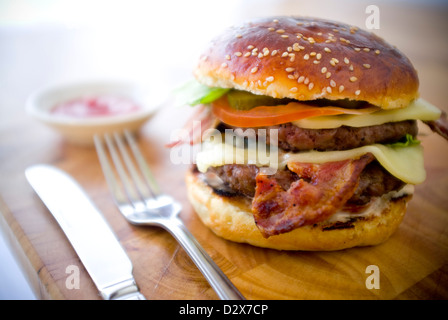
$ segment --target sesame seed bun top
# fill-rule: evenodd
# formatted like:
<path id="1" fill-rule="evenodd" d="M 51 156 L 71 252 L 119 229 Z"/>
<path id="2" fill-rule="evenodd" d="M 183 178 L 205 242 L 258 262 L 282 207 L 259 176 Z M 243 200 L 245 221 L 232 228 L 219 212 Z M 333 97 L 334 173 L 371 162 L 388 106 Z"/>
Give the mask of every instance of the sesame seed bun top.
<path id="1" fill-rule="evenodd" d="M 239 89 L 277 98 L 291 98 L 304 101 L 324 98 L 332 100 L 345 99 L 366 101 L 384 109 L 405 108 L 411 101 L 418 97 L 418 76 L 410 61 L 397 49 L 372 33 L 348 25 L 321 19 L 296 17 L 272 17 L 259 19 L 230 28 L 214 39 L 201 57 L 194 73 L 198 81 L 209 86 Z"/>

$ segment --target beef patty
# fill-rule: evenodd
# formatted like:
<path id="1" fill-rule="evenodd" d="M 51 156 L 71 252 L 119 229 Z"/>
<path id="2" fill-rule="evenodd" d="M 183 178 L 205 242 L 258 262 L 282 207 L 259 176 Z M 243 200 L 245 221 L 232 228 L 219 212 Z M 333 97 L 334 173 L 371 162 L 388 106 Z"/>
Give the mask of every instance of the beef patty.
<path id="1" fill-rule="evenodd" d="M 278 129 L 278 147 L 284 150 L 293 152 L 309 150 L 327 151 L 351 149 L 367 145 L 378 143 L 386 144 L 395 142 L 409 134 L 416 136 L 418 132 L 417 122 L 413 119 L 404 121 L 387 123 L 379 125 L 364 127 L 353 127 L 343 126 L 332 129 L 308 129 L 300 128 L 290 123 L 266 127 L 255 128 L 255 135 L 259 129 L 266 129 L 266 142 L 271 143 L 270 129 Z M 245 129 L 235 131 L 236 134 L 240 133 L 245 135 Z M 237 129 L 234 127 L 227 127 L 221 123 L 220 129 L 230 128 Z"/>
<path id="2" fill-rule="evenodd" d="M 217 167 L 209 167 L 207 171 L 204 175 L 206 182 L 219 194 L 227 196 L 242 195 L 249 197 L 253 197 L 255 193 L 256 183 L 255 179 L 260 169 L 254 165 L 248 165 L 230 164 Z M 350 204 L 361 205 L 368 203 L 371 197 L 381 196 L 383 194 L 401 189 L 405 183 L 393 176 L 382 167 L 377 161 L 373 161 L 363 170 L 360 176 L 360 181 L 357 188 L 348 203 Z M 288 190 L 292 182 L 296 181 L 300 178 L 292 171 L 286 169 L 284 170 L 279 170 L 275 173 L 274 177 L 283 189 Z"/>

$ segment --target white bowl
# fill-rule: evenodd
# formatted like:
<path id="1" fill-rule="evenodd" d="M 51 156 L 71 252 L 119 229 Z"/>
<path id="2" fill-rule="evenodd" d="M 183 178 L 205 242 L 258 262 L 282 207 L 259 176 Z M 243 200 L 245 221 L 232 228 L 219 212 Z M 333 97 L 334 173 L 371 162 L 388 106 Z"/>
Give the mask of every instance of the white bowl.
<path id="1" fill-rule="evenodd" d="M 106 81 L 104 82 L 89 82 L 66 84 L 46 87 L 39 90 L 32 94 L 28 99 L 26 103 L 26 110 L 28 114 L 57 131 L 69 141 L 76 144 L 87 145 L 93 145 L 93 135 L 100 134 L 109 133 L 126 129 L 132 132 L 137 131 L 155 112 L 162 102 L 161 97 L 152 96 L 148 90 L 134 84 L 123 82 Z M 138 110 L 119 115 L 110 115 L 81 118 L 67 115 L 59 115 L 50 111 L 57 105 L 83 96 L 101 96 L 103 95 L 118 95 L 134 101 L 139 106 Z"/>

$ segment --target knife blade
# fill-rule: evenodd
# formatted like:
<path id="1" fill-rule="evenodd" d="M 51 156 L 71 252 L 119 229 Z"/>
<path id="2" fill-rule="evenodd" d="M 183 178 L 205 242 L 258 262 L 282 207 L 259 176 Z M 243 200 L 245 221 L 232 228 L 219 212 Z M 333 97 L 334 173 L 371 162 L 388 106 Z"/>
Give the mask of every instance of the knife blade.
<path id="1" fill-rule="evenodd" d="M 101 213 L 96 207 L 78 183 L 69 175 L 63 171 L 53 166 L 39 164 L 26 168 L 25 177 L 52 214 L 62 229 L 81 260 L 104 300 L 132 299 L 145 300 L 144 296 L 140 293 L 132 273 L 133 266 L 129 258 Z"/>

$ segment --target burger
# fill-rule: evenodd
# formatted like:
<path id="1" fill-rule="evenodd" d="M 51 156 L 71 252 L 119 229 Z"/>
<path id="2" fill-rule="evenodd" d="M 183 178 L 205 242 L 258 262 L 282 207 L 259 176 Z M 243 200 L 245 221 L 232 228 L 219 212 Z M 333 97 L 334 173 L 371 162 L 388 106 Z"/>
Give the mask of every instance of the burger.
<path id="1" fill-rule="evenodd" d="M 378 245 L 388 239 L 398 229 L 413 194 L 414 186 L 423 182 L 426 176 L 423 160 L 423 149 L 418 138 L 418 120 L 434 124 L 441 115 L 441 111 L 418 96 L 419 82 L 416 71 L 407 57 L 396 48 L 374 34 L 350 25 L 321 19 L 298 17 L 271 17 L 258 19 L 229 28 L 212 40 L 201 56 L 194 72 L 195 79 L 181 90 L 190 94 L 188 103 L 197 107 L 193 120 L 196 133 L 172 142 L 171 146 L 187 141 L 201 146 L 193 166 L 185 175 L 189 200 L 203 223 L 217 235 L 227 240 L 281 250 L 338 250 L 358 246 Z"/>

